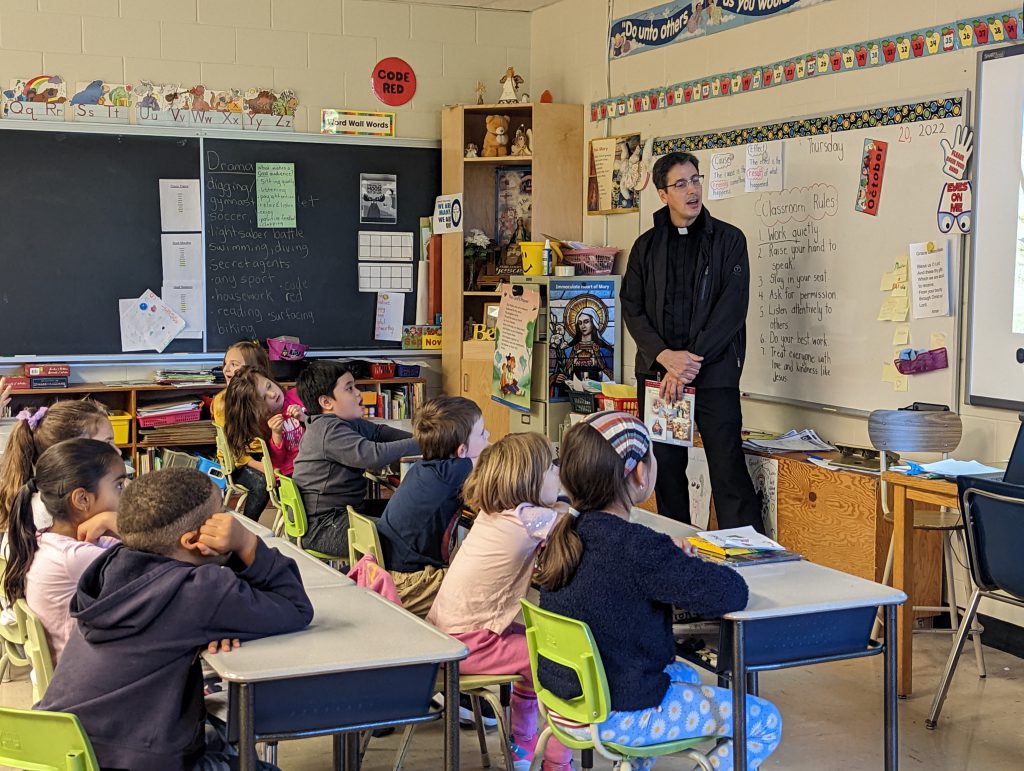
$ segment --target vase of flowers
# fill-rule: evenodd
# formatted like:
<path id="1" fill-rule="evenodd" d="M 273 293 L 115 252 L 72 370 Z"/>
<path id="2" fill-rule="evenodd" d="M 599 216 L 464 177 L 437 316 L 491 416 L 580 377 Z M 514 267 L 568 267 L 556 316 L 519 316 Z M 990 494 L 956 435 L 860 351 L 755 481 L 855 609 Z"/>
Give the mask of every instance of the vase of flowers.
<path id="1" fill-rule="evenodd" d="M 485 233 L 478 229 L 473 229 L 464 239 L 464 253 L 466 276 L 466 291 L 474 291 L 481 266 L 487 261 L 494 247 L 493 243 Z"/>

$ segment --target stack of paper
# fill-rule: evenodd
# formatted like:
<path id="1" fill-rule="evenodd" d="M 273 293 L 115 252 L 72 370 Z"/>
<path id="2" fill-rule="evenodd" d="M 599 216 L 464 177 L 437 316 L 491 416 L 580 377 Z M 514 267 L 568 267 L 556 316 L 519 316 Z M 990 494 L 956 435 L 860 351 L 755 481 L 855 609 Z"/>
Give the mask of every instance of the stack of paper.
<path id="1" fill-rule="evenodd" d="M 771 453 L 834 451 L 836 448 L 821 439 L 813 429 L 805 429 L 801 431 L 792 430 L 774 439 L 760 439 L 748 438 L 743 443 L 744 448 L 759 451 Z"/>
<path id="2" fill-rule="evenodd" d="M 190 370 L 160 369 L 155 372 L 154 380 L 157 384 L 164 385 L 169 385 L 177 387 L 185 387 L 198 384 L 212 383 L 216 382 L 213 373 L 209 370 Z"/>
<path id="3" fill-rule="evenodd" d="M 802 559 L 800 555 L 786 550 L 781 544 L 755 531 L 752 526 L 701 532 L 689 538 L 690 543 L 697 547 L 700 556 L 706 559 L 723 562 L 735 566 L 791 561 Z"/>
<path id="4" fill-rule="evenodd" d="M 188 399 L 171 402 L 161 402 L 138 407 L 137 411 L 138 417 L 149 417 L 171 415 L 186 412 L 193 411 L 200 408 L 202 403 L 200 399 Z"/>

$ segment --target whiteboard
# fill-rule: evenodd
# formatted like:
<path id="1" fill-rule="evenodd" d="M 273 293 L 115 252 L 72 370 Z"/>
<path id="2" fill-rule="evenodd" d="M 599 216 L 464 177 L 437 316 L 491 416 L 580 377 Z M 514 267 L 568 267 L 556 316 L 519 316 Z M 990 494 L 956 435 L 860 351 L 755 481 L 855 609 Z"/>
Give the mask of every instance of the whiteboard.
<path id="1" fill-rule="evenodd" d="M 740 228 L 746 234 L 751 268 L 750 303 L 747 320 L 747 356 L 740 388 L 751 397 L 828 407 L 857 413 L 904 406 L 915 400 L 956 405 L 957 319 L 963 240 L 939 233 L 936 211 L 944 185 L 942 139 L 952 137 L 955 127 L 963 122 L 967 95 L 957 95 L 790 121 L 786 123 L 654 140 L 655 157 L 675 149 L 693 151 L 705 176 L 704 203 L 711 214 Z M 888 293 L 880 290 L 882 277 L 900 259 L 906 260 L 911 242 L 947 242 L 951 316 L 913 319 L 913 291 L 910 287 L 909 348 L 928 348 L 935 333 L 945 336 L 949 368 L 910 376 L 906 392 L 882 380 L 883 366 L 895 358 L 894 334 L 901 323 L 875 320 Z M 782 191 L 742 193 L 723 200 L 709 201 L 713 154 L 730 153 L 745 159 L 747 143 L 784 138 Z M 887 142 L 887 157 L 877 215 L 873 216 L 854 210 L 866 139 Z M 641 216 L 645 222 L 662 205 L 652 183 L 641 194 Z"/>

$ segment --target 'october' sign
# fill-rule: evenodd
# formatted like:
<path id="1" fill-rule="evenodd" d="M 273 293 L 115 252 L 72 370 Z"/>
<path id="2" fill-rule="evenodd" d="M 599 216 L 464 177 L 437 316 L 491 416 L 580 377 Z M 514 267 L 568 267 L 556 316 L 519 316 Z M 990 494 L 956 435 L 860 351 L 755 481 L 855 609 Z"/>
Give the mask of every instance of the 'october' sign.
<path id="1" fill-rule="evenodd" d="M 374 92 L 379 100 L 390 106 L 397 106 L 405 104 L 413 98 L 416 90 L 416 79 L 415 74 L 410 65 L 402 59 L 395 57 L 390 57 L 382 60 L 375 65 L 372 76 L 372 83 Z"/>

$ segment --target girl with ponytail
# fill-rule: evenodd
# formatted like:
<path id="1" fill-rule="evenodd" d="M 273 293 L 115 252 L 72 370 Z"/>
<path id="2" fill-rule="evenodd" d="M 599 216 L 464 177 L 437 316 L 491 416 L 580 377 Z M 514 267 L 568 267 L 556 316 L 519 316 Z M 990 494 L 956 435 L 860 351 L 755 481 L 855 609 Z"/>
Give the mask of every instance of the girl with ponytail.
<path id="1" fill-rule="evenodd" d="M 93 439 L 79 438 L 58 443 L 43 452 L 36 464 L 34 475 L 17 492 L 7 527 L 7 568 L 4 578 L 4 593 L 10 602 L 23 598 L 40 618 L 46 631 L 54 663 L 59 659 L 74 624 L 69 614 L 69 606 L 82 573 L 105 549 L 117 543 L 116 512 L 126 477 L 126 470 L 119 451 L 107 443 Z M 37 492 L 52 518 L 52 526 L 37 530 L 32 501 Z"/>
<path id="2" fill-rule="evenodd" d="M 593 632 L 607 675 L 612 711 L 599 728 L 601 739 L 635 747 L 704 736 L 733 737 L 730 690 L 702 685 L 695 669 L 676 659 L 672 629 L 673 606 L 712 618 L 747 606 L 748 588 L 738 572 L 726 566 L 705 562 L 667 536 L 630 521 L 631 507 L 646 500 L 654 490 L 658 469 L 647 428 L 638 418 L 619 412 L 592 413 L 566 432 L 561 447 L 561 482 L 579 516 L 557 523 L 541 553 L 536 581 L 541 587 L 540 605 L 545 609 L 586 622 Z M 769 701 L 748 695 L 746 733 L 748 769 L 759 768 L 781 739 L 781 715 Z M 574 673 L 541 658 L 538 675 L 545 688 L 568 700 L 581 695 Z M 710 750 L 711 763 L 721 771 L 732 770 L 732 744 L 728 741 Z M 633 759 L 633 768 L 648 771 L 655 758 Z M 590 738 L 589 729 L 566 729 L 585 740 Z"/>
<path id="3" fill-rule="evenodd" d="M 22 410 L 16 417 L 17 421 L 10 435 L 0 463 L 0 532 L 5 530 L 15 497 L 33 474 L 33 466 L 45 450 L 61 441 L 81 437 L 96 439 L 114 446 L 113 428 L 104 406 L 90 399 L 59 401 L 49 407 Z M 41 516 L 38 526 L 49 525 L 49 517 Z"/>

